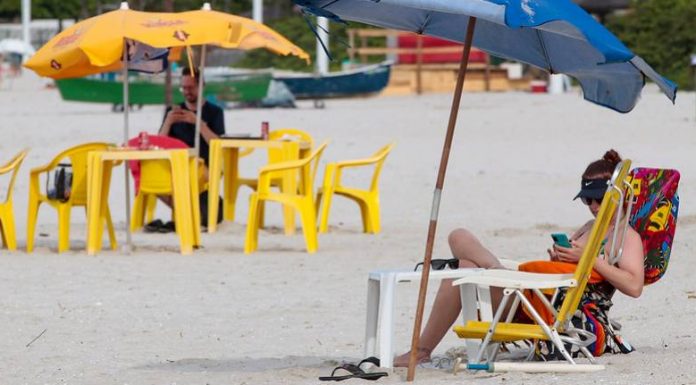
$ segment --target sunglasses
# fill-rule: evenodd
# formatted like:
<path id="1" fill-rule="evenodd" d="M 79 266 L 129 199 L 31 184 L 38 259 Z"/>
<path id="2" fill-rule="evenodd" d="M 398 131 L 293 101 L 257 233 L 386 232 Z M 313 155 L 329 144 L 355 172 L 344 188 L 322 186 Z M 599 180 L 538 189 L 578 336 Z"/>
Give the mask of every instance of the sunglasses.
<path id="1" fill-rule="evenodd" d="M 431 268 L 435 270 L 442 270 L 448 266 L 452 269 L 455 269 L 459 268 L 459 260 L 455 258 L 450 259 L 432 259 L 430 262 Z M 423 265 L 423 262 L 420 262 L 415 265 L 414 271 L 417 271 L 419 267 Z"/>
<path id="2" fill-rule="evenodd" d="M 603 198 L 604 197 L 597 199 L 598 198 L 593 198 L 581 197 L 582 202 L 586 205 L 589 206 L 591 206 L 593 202 L 595 202 L 599 205 L 601 205 Z"/>

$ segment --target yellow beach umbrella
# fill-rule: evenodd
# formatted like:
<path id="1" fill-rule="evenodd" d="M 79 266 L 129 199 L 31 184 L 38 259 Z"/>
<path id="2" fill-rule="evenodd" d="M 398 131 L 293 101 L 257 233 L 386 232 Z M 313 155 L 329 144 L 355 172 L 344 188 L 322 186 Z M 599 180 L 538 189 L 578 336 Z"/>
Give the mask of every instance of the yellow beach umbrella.
<path id="1" fill-rule="evenodd" d="M 127 3 L 122 3 L 121 9 L 109 12 L 78 22 L 55 36 L 36 52 L 24 65 L 40 75 L 57 79 L 83 76 L 122 69 L 124 50 L 127 40 L 136 41 L 155 48 L 170 48 L 201 45 L 216 45 L 224 48 L 248 50 L 258 48 L 264 48 L 281 55 L 294 55 L 305 60 L 309 60 L 309 55 L 281 35 L 265 25 L 246 18 L 209 10 L 193 11 L 177 13 L 164 13 L 142 12 L 128 9 Z"/>

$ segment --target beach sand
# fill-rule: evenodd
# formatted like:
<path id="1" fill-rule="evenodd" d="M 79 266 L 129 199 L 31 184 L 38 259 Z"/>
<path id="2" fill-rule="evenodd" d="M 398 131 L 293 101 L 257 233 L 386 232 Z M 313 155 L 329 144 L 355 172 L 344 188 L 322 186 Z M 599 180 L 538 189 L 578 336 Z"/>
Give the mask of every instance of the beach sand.
<path id="1" fill-rule="evenodd" d="M 297 109 L 226 110 L 227 133 L 258 133 L 261 121 L 269 121 L 271 129 L 291 126 L 309 131 L 317 141 L 331 140 L 322 160 L 317 185 L 326 162 L 365 157 L 391 141 L 397 145 L 387 159 L 381 179 L 382 232 L 378 235 L 362 234 L 357 205 L 339 197 L 333 201 L 330 233 L 320 236 L 318 253 L 306 255 L 302 235 L 282 236 L 280 208 L 269 203 L 266 229 L 259 234 L 259 251 L 251 255 L 242 254 L 249 189 L 240 194 L 236 221 L 224 223 L 216 234 L 202 234 L 203 248 L 188 256 L 180 256 L 175 235 L 134 233 L 135 251 L 131 254 L 106 250 L 94 257 L 85 255 L 85 218 L 82 209 L 73 210 L 70 252 L 57 254 L 56 211 L 43 207 L 39 213 L 35 253 L 0 251 L 0 384 L 313 384 L 343 361 L 357 362 L 363 357 L 367 273 L 373 269 L 408 268 L 422 260 L 436 173 L 451 102 L 450 94 L 327 101 L 327 109 L 318 110 L 303 102 Z M 416 384 L 474 383 L 478 384 L 585 383 L 618 384 L 695 384 L 696 340 L 696 292 L 694 254 L 696 250 L 696 185 L 694 93 L 681 92 L 675 106 L 650 85 L 634 111 L 624 115 L 584 102 L 579 91 L 558 95 L 518 93 L 464 93 L 443 196 L 433 257 L 448 258 L 447 233 L 458 227 L 470 228 L 498 256 L 519 260 L 544 258 L 552 232 L 569 232 L 591 218 L 587 208 L 573 199 L 584 167 L 612 147 L 639 166 L 676 168 L 681 172 L 679 221 L 669 270 L 662 281 L 646 288 L 639 300 L 616 294 L 612 316 L 624 325 L 623 335 L 638 351 L 628 355 L 605 355 L 598 360 L 608 368 L 594 374 L 473 374 L 423 368 L 417 371 Z M 106 105 L 63 102 L 56 90 L 43 87 L 47 82 L 26 71 L 22 78 L 4 83 L 0 95 L 0 163 L 24 147 L 31 147 L 15 187 L 15 211 L 19 247 L 24 250 L 29 170 L 45 163 L 61 150 L 86 141 L 123 142 L 123 117 Z M 396 308 L 396 351 L 402 353 L 410 344 L 418 286 L 406 283 L 398 288 Z M 124 242 L 125 205 L 122 167 L 115 170 L 109 200 L 120 243 Z M 131 113 L 131 137 L 144 130 L 155 134 L 163 116 L 161 107 L 148 107 Z M 464 344 L 450 332 L 433 354 L 439 355 Z M 251 176 L 262 162 L 260 157 L 242 161 L 243 173 Z M 378 383 L 404 382 L 405 369 L 397 369 Z M 367 172 L 345 175 L 353 184 L 367 183 Z M 168 220 L 169 213 L 159 206 L 157 216 Z M 430 284 L 429 304 L 438 286 Z"/>

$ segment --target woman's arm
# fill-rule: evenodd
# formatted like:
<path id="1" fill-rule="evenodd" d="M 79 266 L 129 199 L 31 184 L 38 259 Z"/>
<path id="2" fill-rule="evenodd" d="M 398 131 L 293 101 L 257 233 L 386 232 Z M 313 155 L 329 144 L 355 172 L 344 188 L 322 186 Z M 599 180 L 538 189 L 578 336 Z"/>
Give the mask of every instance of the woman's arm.
<path id="1" fill-rule="evenodd" d="M 627 295 L 636 298 L 640 296 L 642 292 L 644 281 L 644 256 L 641 238 L 636 231 L 630 228 L 627 232 L 623 247 L 623 253 L 619 261 L 617 266 L 610 265 L 605 258 L 598 258 L 593 268 L 618 290 Z M 610 250 L 610 245 L 606 244 L 606 249 Z"/>

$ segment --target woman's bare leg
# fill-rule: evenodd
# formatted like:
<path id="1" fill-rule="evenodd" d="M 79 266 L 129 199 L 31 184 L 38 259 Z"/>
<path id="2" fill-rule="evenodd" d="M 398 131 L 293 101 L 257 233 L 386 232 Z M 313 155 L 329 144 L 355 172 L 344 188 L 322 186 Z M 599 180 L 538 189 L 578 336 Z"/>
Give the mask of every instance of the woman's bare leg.
<path id="1" fill-rule="evenodd" d="M 452 286 L 453 279 L 446 279 L 441 282 L 428 320 L 419 340 L 418 362 L 429 362 L 431 351 L 437 346 L 459 315 L 461 310 L 461 304 L 459 288 Z M 503 268 L 498 259 L 488 250 L 479 241 L 472 233 L 464 229 L 456 229 L 450 233 L 448 240 L 453 256 L 459 260 L 459 268 Z M 406 367 L 410 358 L 410 351 L 394 358 L 394 367 Z M 493 295 L 492 302 L 497 303 L 498 295 Z"/>

